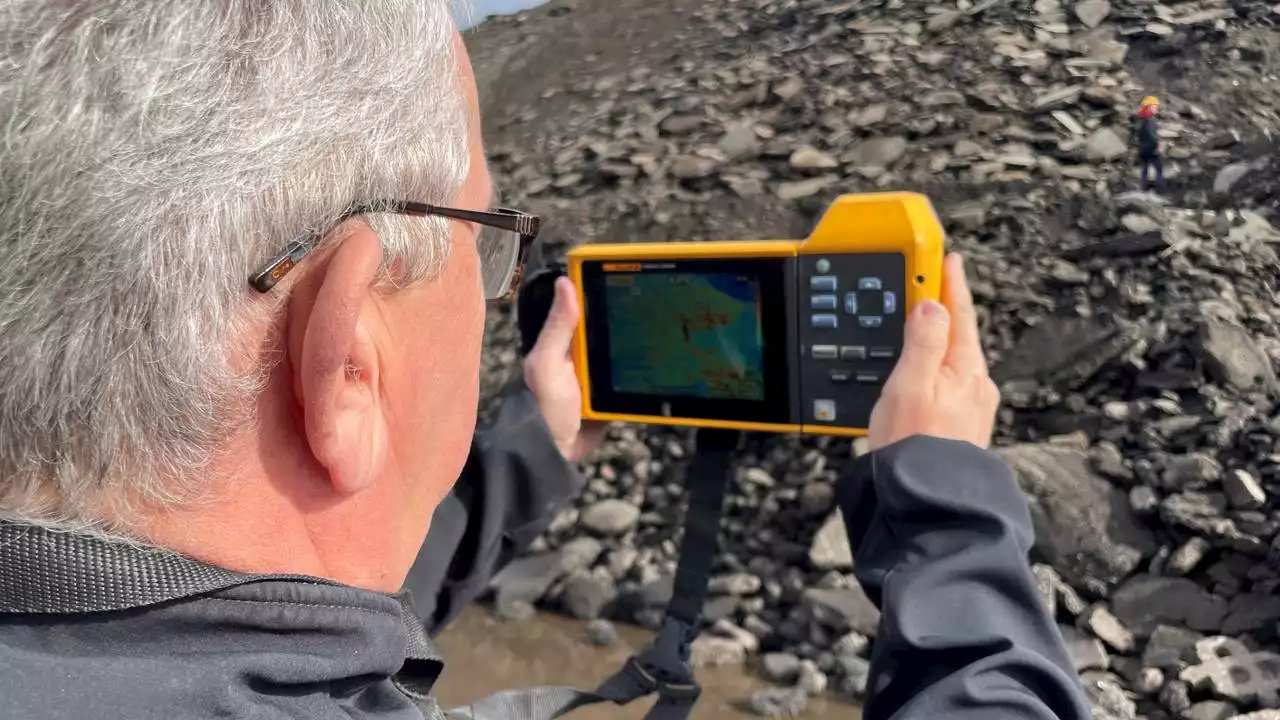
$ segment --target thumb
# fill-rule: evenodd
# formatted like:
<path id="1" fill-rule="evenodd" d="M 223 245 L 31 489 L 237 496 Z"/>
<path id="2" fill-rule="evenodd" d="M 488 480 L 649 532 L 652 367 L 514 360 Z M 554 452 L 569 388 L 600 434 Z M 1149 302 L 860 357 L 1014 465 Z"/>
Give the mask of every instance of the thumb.
<path id="1" fill-rule="evenodd" d="M 555 284 L 555 296 L 546 321 L 530 354 L 546 354 L 550 357 L 560 357 L 568 354 L 580 315 L 575 289 L 571 281 L 565 277 L 560 277 Z"/>
<path id="2" fill-rule="evenodd" d="M 931 300 L 924 300 L 919 303 L 906 321 L 903 352 L 887 384 L 931 385 L 935 380 L 946 357 L 949 341 L 949 314 L 944 305 Z"/>

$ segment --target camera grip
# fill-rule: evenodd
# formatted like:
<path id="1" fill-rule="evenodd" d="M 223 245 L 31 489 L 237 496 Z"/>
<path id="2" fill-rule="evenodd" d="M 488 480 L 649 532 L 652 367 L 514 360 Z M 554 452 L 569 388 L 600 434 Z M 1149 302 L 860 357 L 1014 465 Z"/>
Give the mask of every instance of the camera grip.
<path id="1" fill-rule="evenodd" d="M 527 355 L 532 350 L 549 315 L 555 296 L 555 283 L 558 278 L 567 274 L 567 267 L 561 263 L 552 263 L 529 275 L 521 287 L 517 299 L 517 321 L 521 337 L 520 346 L 521 355 Z"/>

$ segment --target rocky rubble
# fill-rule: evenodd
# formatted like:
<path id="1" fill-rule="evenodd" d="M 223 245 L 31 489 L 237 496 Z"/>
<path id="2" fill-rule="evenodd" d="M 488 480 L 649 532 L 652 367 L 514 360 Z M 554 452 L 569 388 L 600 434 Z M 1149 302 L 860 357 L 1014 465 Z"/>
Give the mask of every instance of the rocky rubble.
<path id="1" fill-rule="evenodd" d="M 996 442 L 1027 495 L 1038 536 L 1033 558 L 1043 600 L 1054 612 L 1099 718 L 1280 718 L 1280 637 L 1280 416 L 1278 412 L 1280 191 L 1279 5 L 1245 0 L 1168 4 L 1103 0 L 929 3 L 910 0 L 743 0 L 731 3 L 668 0 L 653 6 L 680 19 L 664 43 L 611 53 L 604 40 L 576 70 L 506 79 L 510 95 L 487 99 L 487 133 L 505 201 L 544 214 L 552 243 L 802 235 L 831 198 L 843 192 L 892 188 L 922 190 L 934 198 L 954 247 L 966 252 L 993 374 L 1004 393 Z M 860 446 L 827 439 L 761 436 L 739 458 L 706 616 L 711 627 L 693 651 L 695 664 L 753 663 L 781 688 L 751 701 L 760 715 L 797 716 L 814 692 L 862 696 L 879 613 L 858 587 L 833 500 L 834 479 Z M 656 627 L 670 592 L 692 444 L 689 432 L 625 426 L 586 466 L 587 490 L 495 584 L 497 612 L 518 619 L 538 604 L 587 619 L 607 618 Z M 487 22 L 473 39 L 478 73 L 508 57 L 493 49 L 571 41 L 564 22 L 586 27 L 618 19 L 590 5 L 564 0 L 526 15 Z M 1169 187 L 1163 198 L 1136 192 L 1128 142 L 1129 113 L 1144 94 L 1160 95 Z M 485 387 L 498 387 L 516 363 L 510 318 L 493 317 Z"/>

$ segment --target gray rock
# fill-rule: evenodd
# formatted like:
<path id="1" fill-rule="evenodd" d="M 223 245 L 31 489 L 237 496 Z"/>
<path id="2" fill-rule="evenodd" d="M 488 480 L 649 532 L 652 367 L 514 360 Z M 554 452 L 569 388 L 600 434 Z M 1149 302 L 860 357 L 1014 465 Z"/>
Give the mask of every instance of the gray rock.
<path id="1" fill-rule="evenodd" d="M 1270 360 L 1244 328 L 1220 319 L 1209 319 L 1203 324 L 1200 334 L 1200 350 L 1209 371 L 1216 381 L 1240 390 L 1256 388 L 1266 391 L 1276 390 L 1277 379 Z"/>
<path id="2" fill-rule="evenodd" d="M 585 630 L 586 638 L 588 644 L 599 647 L 604 647 L 614 645 L 618 640 L 618 633 L 616 628 L 610 621 L 602 619 L 597 619 L 588 623 Z"/>
<path id="3" fill-rule="evenodd" d="M 796 687 L 801 689 L 811 696 L 817 696 L 826 692 L 829 680 L 827 676 L 813 660 L 805 659 L 800 662 L 796 682 Z"/>
<path id="4" fill-rule="evenodd" d="M 639 520 L 641 513 L 640 508 L 635 505 L 619 499 L 608 499 L 596 503 L 586 508 L 582 513 L 580 520 L 581 524 L 594 532 L 608 536 L 615 536 L 624 534 L 633 528 Z"/>
<path id="5" fill-rule="evenodd" d="M 1105 649 L 1097 639 L 1088 636 L 1073 627 L 1067 626 L 1060 626 L 1060 630 L 1063 636 L 1069 654 L 1078 672 L 1092 669 L 1107 670 L 1110 666 L 1110 660 Z"/>
<path id="6" fill-rule="evenodd" d="M 741 644 L 748 653 L 754 653 L 759 650 L 759 640 L 753 633 L 746 629 L 738 626 L 726 619 L 719 619 L 712 624 L 711 632 L 721 637 L 732 639 Z"/>
<path id="7" fill-rule="evenodd" d="M 1119 66 L 1125 62 L 1130 44 L 1105 38 L 1096 38 L 1088 43 L 1086 50 L 1087 58 L 1109 66 Z"/>
<path id="8" fill-rule="evenodd" d="M 1111 4 L 1106 0 L 1083 0 L 1074 5 L 1073 9 L 1076 16 L 1086 28 L 1095 28 L 1105 20 L 1111 11 Z"/>
<path id="9" fill-rule="evenodd" d="M 710 635 L 702 635 L 693 642 L 690 649 L 690 665 L 695 668 L 731 666 L 739 666 L 745 663 L 747 651 L 741 640 Z"/>
<path id="10" fill-rule="evenodd" d="M 1221 169 L 1216 176 L 1213 185 L 1213 192 L 1220 195 L 1224 195 L 1230 192 L 1233 186 L 1243 178 L 1250 172 L 1251 168 L 1250 163 L 1233 163 Z"/>
<path id="11" fill-rule="evenodd" d="M 496 615 L 503 620 L 513 622 L 524 622 L 532 619 L 538 614 L 532 603 L 519 599 L 499 598 L 494 605 Z"/>
<path id="12" fill-rule="evenodd" d="M 1133 651 L 1135 647 L 1135 640 L 1133 635 L 1113 613 L 1101 606 L 1095 606 L 1089 613 L 1085 621 L 1087 626 L 1093 633 L 1097 637 L 1118 652 L 1127 654 Z"/>
<path id="13" fill-rule="evenodd" d="M 1121 216 L 1121 224 L 1128 231 L 1138 235 L 1143 235 L 1151 233 L 1157 233 L 1161 231 L 1163 224 L 1159 219 L 1154 218 L 1147 214 L 1143 213 L 1129 213 Z"/>
<path id="14" fill-rule="evenodd" d="M 907 146 L 907 140 L 900 136 L 888 136 L 869 139 L 859 144 L 850 155 L 849 160 L 855 165 L 865 167 L 890 167 L 905 154 Z"/>
<path id="15" fill-rule="evenodd" d="M 1180 680 L 1169 680 L 1159 693 L 1159 700 L 1164 707 L 1176 715 L 1180 715 L 1191 707 L 1188 685 Z"/>
<path id="16" fill-rule="evenodd" d="M 858 657 L 864 655 L 869 648 L 870 642 L 866 636 L 856 632 L 849 632 L 840 637 L 832 646 L 831 651 L 838 657 Z"/>
<path id="17" fill-rule="evenodd" d="M 842 676 L 841 689 L 847 695 L 855 699 L 863 699 L 866 695 L 867 687 L 869 679 L 870 665 L 868 661 L 859 657 L 844 657 L 837 660 L 837 665 Z"/>
<path id="18" fill-rule="evenodd" d="M 1128 145 L 1115 130 L 1108 127 L 1103 127 L 1095 131 L 1088 139 L 1085 148 L 1086 157 L 1091 160 L 1098 161 L 1110 161 L 1126 156 L 1130 151 Z"/>
<path id="19" fill-rule="evenodd" d="M 1045 112 L 1075 104 L 1079 99 L 1084 88 L 1080 84 L 1048 91 L 1036 97 L 1031 104 L 1034 111 Z"/>
<path id="20" fill-rule="evenodd" d="M 986 224 L 987 208 L 981 203 L 968 202 L 949 206 L 943 211 L 946 219 L 960 228 L 965 230 L 976 231 L 981 229 Z"/>
<path id="21" fill-rule="evenodd" d="M 1257 556 L 1265 555 L 1267 547 L 1262 541 L 1241 531 L 1232 520 L 1221 516 L 1226 508 L 1225 495 L 1187 492 L 1168 496 L 1161 502 L 1160 516 L 1167 524 L 1184 528 L 1199 533 L 1233 549 Z"/>
<path id="22" fill-rule="evenodd" d="M 1160 499 L 1154 490 L 1146 486 L 1138 486 L 1131 489 L 1129 493 L 1129 504 L 1134 513 L 1140 515 L 1148 515 L 1156 511 L 1159 506 Z"/>
<path id="23" fill-rule="evenodd" d="M 560 602 L 571 616 L 583 620 L 593 620 L 599 618 L 604 611 L 618 596 L 618 591 L 612 577 L 605 568 L 599 568 L 597 572 L 573 574 L 567 581 L 561 595 Z"/>
<path id="24" fill-rule="evenodd" d="M 823 170 L 839 167 L 839 162 L 835 157 L 809 146 L 802 146 L 794 151 L 789 159 L 789 163 L 792 168 L 800 170 Z"/>
<path id="25" fill-rule="evenodd" d="M 1041 564 L 1034 564 L 1032 570 L 1036 584 L 1038 596 L 1047 610 L 1050 617 L 1057 616 L 1057 587 L 1061 580 L 1057 573 L 1049 566 Z"/>
<path id="26" fill-rule="evenodd" d="M 1137 692 L 1143 695 L 1153 695 L 1158 692 L 1165 682 L 1165 676 L 1162 670 L 1152 667 L 1144 667 L 1140 671 L 1132 684 L 1133 689 Z"/>
<path id="27" fill-rule="evenodd" d="M 537 555 L 532 555 L 516 559 L 495 575 L 490 585 L 496 592 L 496 601 L 499 606 L 506 605 L 518 601 L 532 605 L 541 600 L 553 584 L 565 574 L 565 568 L 558 553 L 551 552 Z"/>
<path id="28" fill-rule="evenodd" d="M 793 75 L 788 77 L 773 87 L 773 93 L 780 99 L 785 102 L 789 102 L 803 91 L 805 87 L 805 82 L 801 77 Z"/>
<path id="29" fill-rule="evenodd" d="M 997 451 L 1013 469 L 1023 490 L 1030 496 L 1030 508 L 1036 531 L 1037 548 L 1071 582 L 1104 591 L 1133 572 L 1144 557 L 1155 551 L 1154 538 L 1134 518 L 1124 494 L 1092 471 L 1087 453 L 1076 449 L 1046 445 L 1017 445 Z"/>
<path id="30" fill-rule="evenodd" d="M 1127 695 L 1116 677 L 1107 673 L 1089 672 L 1081 676 L 1082 685 L 1093 704 L 1096 718 L 1099 710 L 1106 717 L 1115 720 L 1133 720 L 1136 716 L 1136 704 Z"/>
<path id="31" fill-rule="evenodd" d="M 660 125 L 661 130 L 668 135 L 686 135 L 700 128 L 706 122 L 705 117 L 698 115 L 683 115 L 677 114 L 669 117 L 663 121 Z"/>
<path id="32" fill-rule="evenodd" d="M 1267 707 L 1280 707 L 1280 655 L 1268 651 L 1252 652 L 1242 643 L 1229 637 L 1210 637 L 1197 642 L 1195 650 L 1198 662 L 1182 670 L 1178 676 L 1192 688 L 1201 692 L 1211 692 L 1215 697 L 1230 699 L 1240 704 Z"/>
<path id="33" fill-rule="evenodd" d="M 761 673 L 767 680 L 777 683 L 792 683 L 798 675 L 800 670 L 800 658 L 790 653 L 777 652 L 764 654 L 761 658 Z"/>
<path id="34" fill-rule="evenodd" d="M 761 590 L 762 582 L 758 576 L 747 573 L 734 573 L 713 577 L 708 583 L 708 590 L 715 594 L 725 594 L 737 596 L 753 595 Z"/>
<path id="35" fill-rule="evenodd" d="M 560 547 L 560 560 L 563 570 L 567 573 L 572 573 L 578 570 L 589 568 L 599 557 L 604 549 L 604 545 L 597 539 L 588 535 L 570 540 Z"/>
<path id="36" fill-rule="evenodd" d="M 846 527 L 841 512 L 837 510 L 828 519 L 813 538 L 809 554 L 810 563 L 819 570 L 845 570 L 853 568 L 853 556 Z"/>
<path id="37" fill-rule="evenodd" d="M 848 122 L 855 127 L 865 128 L 873 126 L 883 122 L 888 118 L 888 105 L 883 103 L 876 103 L 851 111 L 847 118 Z"/>
<path id="38" fill-rule="evenodd" d="M 1167 625 L 1160 625 L 1151 633 L 1142 657 L 1142 662 L 1144 666 L 1168 670 L 1177 670 L 1186 665 L 1190 658 L 1197 642 L 1203 638 L 1203 634 L 1180 627 Z"/>
<path id="39" fill-rule="evenodd" d="M 1264 630 L 1271 631 L 1280 619 L 1280 605 L 1275 596 L 1262 593 L 1247 593 L 1238 595 L 1231 599 L 1222 626 L 1222 633 L 1229 635 L 1237 635 L 1243 633 L 1256 633 Z M 1280 667 L 1277 667 L 1277 681 L 1280 682 Z"/>
<path id="40" fill-rule="evenodd" d="M 726 127 L 725 133 L 720 139 L 717 145 L 719 149 L 730 162 L 756 157 L 759 153 L 762 145 L 752 123 L 736 123 Z"/>
<path id="41" fill-rule="evenodd" d="M 826 175 L 803 180 L 778 183 L 776 191 L 777 196 L 783 200 L 794 200 L 813 196 L 823 191 L 840 180 L 839 176 L 833 175 Z"/>
<path id="42" fill-rule="evenodd" d="M 1263 507 L 1267 501 L 1267 495 L 1257 478 L 1247 470 L 1236 469 L 1227 473 L 1223 481 L 1223 489 L 1232 506 L 1239 509 L 1251 510 Z"/>
<path id="43" fill-rule="evenodd" d="M 1216 459 L 1205 453 L 1194 453 L 1171 458 L 1163 473 L 1163 482 L 1166 489 L 1174 490 L 1202 488 L 1221 479 L 1223 469 Z"/>
<path id="44" fill-rule="evenodd" d="M 1191 573 L 1204 559 L 1212 547 L 1208 540 L 1197 536 L 1189 539 L 1175 551 L 1171 554 L 1165 568 L 1165 574 L 1176 576 L 1185 576 Z"/>
<path id="45" fill-rule="evenodd" d="M 877 635 L 880 612 L 857 584 L 848 589 L 832 589 L 812 588 L 804 591 L 800 602 L 810 618 L 839 632 L 854 631 L 873 638 Z"/>
<path id="46" fill-rule="evenodd" d="M 1127 481 L 1132 480 L 1133 472 L 1125 463 L 1124 458 L 1119 449 L 1112 443 L 1104 441 L 1094 446 L 1089 453 L 1094 470 L 1103 476 L 1113 479 Z"/>
<path id="47" fill-rule="evenodd" d="M 1148 575 L 1137 575 L 1123 583 L 1111 596 L 1112 611 L 1137 637 L 1149 637 L 1160 624 L 1179 625 L 1203 632 L 1215 632 L 1220 630 L 1227 613 L 1227 601 L 1211 594 L 1189 579 L 1160 577 Z M 1145 664 L 1155 666 L 1159 665 L 1144 659 Z"/>
<path id="48" fill-rule="evenodd" d="M 1237 717 L 1238 709 L 1229 702 L 1217 700 L 1206 700 L 1192 705 L 1181 716 L 1182 720 L 1228 720 Z"/>
<path id="49" fill-rule="evenodd" d="M 748 703 L 752 713 L 759 717 L 768 718 L 794 718 L 803 716 L 808 710 L 809 696 L 802 688 L 770 688 L 753 693 L 750 697 Z"/>
<path id="50" fill-rule="evenodd" d="M 719 168 L 720 163 L 716 159 L 694 155 L 681 155 L 675 159 L 671 169 L 671 174 L 678 179 L 696 179 L 709 177 L 715 174 Z"/>
<path id="51" fill-rule="evenodd" d="M 800 507 L 805 514 L 810 516 L 827 514 L 832 508 L 834 503 L 834 487 L 826 482 L 812 482 L 807 484 L 802 488 L 800 496 Z M 846 537 L 845 545 L 849 544 Z"/>

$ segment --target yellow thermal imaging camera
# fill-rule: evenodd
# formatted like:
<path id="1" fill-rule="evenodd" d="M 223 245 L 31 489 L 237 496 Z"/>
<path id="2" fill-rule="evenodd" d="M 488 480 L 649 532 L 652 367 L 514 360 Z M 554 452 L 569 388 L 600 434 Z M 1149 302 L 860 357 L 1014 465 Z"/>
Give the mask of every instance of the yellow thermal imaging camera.
<path id="1" fill-rule="evenodd" d="M 921 298 L 939 298 L 945 237 L 929 199 L 913 192 L 842 195 L 832 204 L 806 240 L 723 241 L 584 245 L 569 251 L 565 270 L 577 288 L 584 315 L 573 345 L 586 419 L 772 432 L 855 436 L 865 434 L 874 405 L 902 347 L 905 316 Z"/>

